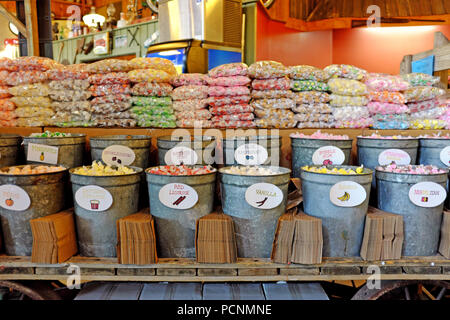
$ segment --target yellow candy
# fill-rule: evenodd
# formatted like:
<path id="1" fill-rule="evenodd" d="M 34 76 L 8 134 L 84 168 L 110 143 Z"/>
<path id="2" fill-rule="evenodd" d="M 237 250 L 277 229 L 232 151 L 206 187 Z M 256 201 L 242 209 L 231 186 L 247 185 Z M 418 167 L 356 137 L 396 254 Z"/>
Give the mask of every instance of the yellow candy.
<path id="1" fill-rule="evenodd" d="M 94 161 L 90 167 L 83 166 L 83 167 L 78 168 L 73 172 L 76 174 L 82 175 L 97 176 L 108 176 L 123 175 L 130 174 L 135 172 L 133 169 L 122 166 L 120 166 L 116 168 L 114 168 L 108 165 L 106 166 L 99 162 Z"/>
<path id="2" fill-rule="evenodd" d="M 306 171 L 317 173 L 326 174 L 334 174 L 351 175 L 364 174 L 364 168 L 363 166 L 356 168 L 356 170 L 351 169 L 351 168 L 347 169 L 341 168 L 339 169 L 335 167 L 331 169 L 327 169 L 329 168 L 323 166 L 321 167 L 315 167 L 303 166 L 302 169 Z"/>

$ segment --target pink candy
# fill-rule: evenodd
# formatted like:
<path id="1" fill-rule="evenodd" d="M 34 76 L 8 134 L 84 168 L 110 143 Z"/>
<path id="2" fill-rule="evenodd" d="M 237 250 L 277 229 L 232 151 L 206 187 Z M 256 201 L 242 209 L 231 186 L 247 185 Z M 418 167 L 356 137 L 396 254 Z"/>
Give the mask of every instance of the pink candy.
<path id="1" fill-rule="evenodd" d="M 414 137 L 410 136 L 400 136 L 402 135 L 394 136 L 382 136 L 376 133 L 371 134 L 373 135 L 367 136 L 359 136 L 357 137 L 364 138 L 381 139 L 414 139 Z"/>
<path id="2" fill-rule="evenodd" d="M 379 171 L 389 172 L 396 173 L 400 173 L 415 174 L 424 175 L 439 174 L 446 173 L 447 171 L 432 165 L 405 165 L 399 166 L 395 164 L 389 164 L 391 165 L 383 166 L 378 166 L 376 169 Z"/>
<path id="3" fill-rule="evenodd" d="M 333 140 L 349 140 L 349 137 L 346 135 L 335 135 L 327 133 L 323 133 L 319 130 L 310 135 L 306 135 L 302 133 L 294 133 L 290 135 L 290 137 L 295 138 L 314 139 Z"/>
<path id="4" fill-rule="evenodd" d="M 404 104 L 398 104 L 382 102 L 374 101 L 370 101 L 367 106 L 371 114 L 397 114 L 408 113 L 409 111 L 408 107 Z"/>

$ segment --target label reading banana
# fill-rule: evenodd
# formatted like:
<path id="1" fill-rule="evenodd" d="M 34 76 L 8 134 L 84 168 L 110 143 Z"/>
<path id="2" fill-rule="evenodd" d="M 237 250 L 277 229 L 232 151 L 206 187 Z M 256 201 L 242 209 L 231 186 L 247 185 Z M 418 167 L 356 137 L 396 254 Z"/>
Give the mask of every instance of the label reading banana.
<path id="1" fill-rule="evenodd" d="M 365 189 L 359 184 L 355 182 L 351 181 L 343 181 L 338 183 L 337 183 L 331 187 L 329 196 L 332 203 L 337 206 L 342 207 L 351 207 L 358 206 L 366 200 L 367 194 Z"/>

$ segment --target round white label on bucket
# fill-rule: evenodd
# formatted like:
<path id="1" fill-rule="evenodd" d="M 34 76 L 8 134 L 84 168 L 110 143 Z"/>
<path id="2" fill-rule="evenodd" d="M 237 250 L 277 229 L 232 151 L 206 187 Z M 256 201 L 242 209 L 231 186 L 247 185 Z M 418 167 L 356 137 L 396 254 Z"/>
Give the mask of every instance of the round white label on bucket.
<path id="1" fill-rule="evenodd" d="M 400 165 L 409 165 L 411 161 L 409 154 L 402 150 L 398 149 L 387 149 L 380 153 L 378 158 L 378 162 L 380 166 L 388 165 L 394 162 L 395 164 Z"/>
<path id="2" fill-rule="evenodd" d="M 77 204 L 81 207 L 86 210 L 98 212 L 104 211 L 110 208 L 113 202 L 113 198 L 110 192 L 103 188 L 95 185 L 82 186 L 84 187 L 79 188 L 75 194 L 75 200 Z"/>
<path id="3" fill-rule="evenodd" d="M 167 151 L 164 157 L 164 160 L 167 165 L 178 165 L 182 164 L 187 165 L 194 165 L 197 163 L 198 159 L 197 153 L 192 149 L 184 146 L 177 146 Z"/>
<path id="4" fill-rule="evenodd" d="M 440 155 L 440 159 L 446 166 L 450 166 L 450 146 L 448 146 L 441 150 Z"/>
<path id="5" fill-rule="evenodd" d="M 345 159 L 345 155 L 343 151 L 339 148 L 334 146 L 323 146 L 315 151 L 312 157 L 312 161 L 314 165 L 340 165 L 344 163 Z"/>
<path id="6" fill-rule="evenodd" d="M 418 206 L 423 207 L 434 207 L 438 206 L 444 202 L 447 194 L 445 189 L 440 185 L 436 183 L 432 182 L 422 182 L 415 184 L 410 188 L 409 193 L 409 198 L 411 202 Z"/>
<path id="7" fill-rule="evenodd" d="M 159 199 L 164 206 L 174 209 L 189 209 L 193 207 L 198 201 L 198 195 L 195 189 L 194 189 L 188 185 L 180 183 L 171 183 L 163 186 L 160 190 L 159 195 Z"/>
<path id="8" fill-rule="evenodd" d="M 331 202 L 335 205 L 341 207 L 354 207 L 359 205 L 365 201 L 367 195 L 365 189 L 359 184 L 355 182 L 351 181 L 343 181 L 338 183 L 337 183 L 331 187 L 329 197 Z"/>
<path id="9" fill-rule="evenodd" d="M 248 204 L 256 208 L 261 209 L 271 209 L 275 208 L 279 206 L 283 200 L 283 194 L 280 188 L 272 184 L 266 183 L 256 183 L 247 188 L 245 195 L 245 198 Z"/>
<path id="10" fill-rule="evenodd" d="M 26 191 L 20 187 L 15 185 L 7 184 L 0 186 L 0 206 L 8 210 L 19 211 L 23 211 L 29 208 L 31 203 L 30 197 Z"/>
<path id="11" fill-rule="evenodd" d="M 102 159 L 106 164 L 111 165 L 126 165 L 126 166 L 130 165 L 134 162 L 135 158 L 135 154 L 133 150 L 128 147 L 120 145 L 111 145 L 103 150 L 102 155 Z"/>
<path id="12" fill-rule="evenodd" d="M 249 144 L 244 144 L 240 146 L 235 150 L 234 157 L 237 163 L 243 165 L 260 165 L 266 162 L 268 158 L 268 153 L 266 149 L 262 146 L 258 144 L 254 143 L 247 143 Z"/>

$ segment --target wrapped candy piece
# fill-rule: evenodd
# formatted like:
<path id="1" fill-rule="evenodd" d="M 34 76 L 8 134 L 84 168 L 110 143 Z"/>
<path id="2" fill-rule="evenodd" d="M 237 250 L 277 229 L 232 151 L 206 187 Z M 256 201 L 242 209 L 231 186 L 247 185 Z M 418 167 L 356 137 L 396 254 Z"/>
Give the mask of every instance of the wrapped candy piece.
<path id="1" fill-rule="evenodd" d="M 71 90 L 86 90 L 89 88 L 90 84 L 91 83 L 87 80 L 75 79 L 65 79 L 67 80 L 50 81 L 49 86 L 50 89 L 57 90 L 62 90 L 66 89 Z"/>
<path id="2" fill-rule="evenodd" d="M 215 78 L 211 77 L 205 77 L 206 83 L 210 86 L 234 87 L 239 86 L 247 86 L 251 81 L 250 77 L 244 76 L 230 76 L 228 77 L 219 77 Z"/>
<path id="3" fill-rule="evenodd" d="M 166 83 L 168 83 L 173 79 L 174 75 L 173 75 L 161 70 L 147 69 L 140 69 L 136 70 L 133 70 L 129 72 L 128 73 L 128 77 L 131 82 L 136 82 L 134 83 L 143 82 Z"/>
<path id="4" fill-rule="evenodd" d="M 7 86 L 0 86 L 0 99 L 3 99 L 11 97 L 11 94 L 9 92 L 9 88 L 11 87 Z"/>
<path id="5" fill-rule="evenodd" d="M 130 109 L 131 115 L 132 113 L 132 118 L 136 118 L 137 119 L 146 117 L 151 116 L 157 116 L 155 115 L 162 116 L 160 115 L 168 116 L 172 116 L 174 113 L 173 109 L 169 107 L 149 106 L 135 106 Z"/>
<path id="6" fill-rule="evenodd" d="M 204 99 L 208 97 L 208 87 L 206 86 L 183 86 L 175 88 L 171 94 L 172 99 L 175 100 L 198 99 Z"/>
<path id="7" fill-rule="evenodd" d="M 429 99 L 431 100 L 426 100 L 418 102 L 412 103 L 408 103 L 408 105 L 407 105 L 411 113 L 416 112 L 422 111 L 435 108 L 440 106 L 441 104 L 442 103 L 438 100 L 440 99 Z"/>
<path id="8" fill-rule="evenodd" d="M 252 81 L 252 88 L 256 90 L 287 90 L 291 89 L 291 84 L 290 80 L 286 77 L 282 77 L 284 78 L 261 79 L 256 79 Z"/>
<path id="9" fill-rule="evenodd" d="M 92 74 L 100 73 L 123 72 L 127 72 L 133 69 L 134 69 L 131 65 L 129 61 L 125 60 L 117 59 L 104 59 L 87 65 L 86 67 L 86 71 Z"/>
<path id="10" fill-rule="evenodd" d="M 109 85 L 92 85 L 89 89 L 94 97 L 99 96 L 111 95 L 122 94 L 130 94 L 131 90 L 130 91 L 130 86 L 127 84 L 113 84 Z"/>
<path id="11" fill-rule="evenodd" d="M 369 100 L 366 96 L 348 96 L 333 94 L 331 95 L 330 96 L 330 105 L 334 107 L 356 106 L 365 106 L 368 104 Z"/>
<path id="12" fill-rule="evenodd" d="M 202 119 L 206 120 L 211 119 L 212 115 L 209 110 L 203 109 L 199 109 L 201 110 L 186 110 L 182 112 L 176 112 L 176 116 L 178 120 L 181 119 Z"/>
<path id="13" fill-rule="evenodd" d="M 38 117 L 50 117 L 54 115 L 54 113 L 53 109 L 49 108 L 33 107 L 20 107 L 15 110 L 15 115 L 16 113 L 17 117 L 23 118 Z"/>
<path id="14" fill-rule="evenodd" d="M 122 102 L 129 103 L 131 102 L 131 98 L 133 98 L 128 94 L 111 94 L 113 95 L 100 96 L 93 99 L 91 101 L 92 104 L 100 104 L 111 103 L 113 104 Z"/>
<path id="15" fill-rule="evenodd" d="M 368 118 L 370 117 L 369 113 L 368 108 L 364 107 L 339 107 L 333 109 L 333 116 L 336 120 L 340 120 L 344 121 L 349 120 L 356 120 L 362 118 Z"/>
<path id="16" fill-rule="evenodd" d="M 134 85 L 131 90 L 131 94 L 137 96 L 157 96 L 161 97 L 164 96 L 168 96 L 172 93 L 173 89 L 171 85 L 167 83 L 156 83 L 142 82 Z"/>
<path id="17" fill-rule="evenodd" d="M 372 118 L 360 118 L 362 119 L 354 120 L 347 120 L 343 121 L 339 120 L 334 122 L 335 128 L 367 128 L 371 126 L 372 126 L 373 122 Z"/>
<path id="18" fill-rule="evenodd" d="M 10 100 L 18 107 L 35 107 L 50 108 L 52 103 L 51 99 L 47 97 L 11 97 Z"/>
<path id="19" fill-rule="evenodd" d="M 405 74 L 401 75 L 402 78 L 413 86 L 432 86 L 440 82 L 440 78 L 428 74 L 422 73 L 408 73 L 410 74 Z"/>
<path id="20" fill-rule="evenodd" d="M 212 86 L 208 87 L 208 95 L 211 96 L 233 96 L 248 95 L 250 94 L 250 90 L 248 87 L 244 86 L 227 87 L 219 86 Z"/>
<path id="21" fill-rule="evenodd" d="M 292 111 L 285 109 L 258 109 L 254 112 L 256 116 L 256 117 L 262 119 L 269 119 L 288 120 L 293 120 L 294 118 L 294 114 Z"/>
<path id="22" fill-rule="evenodd" d="M 374 91 L 403 91 L 410 88 L 412 86 L 408 82 L 403 80 L 400 76 L 395 76 L 383 74 L 369 74 L 365 80 L 365 83 L 368 89 Z"/>
<path id="23" fill-rule="evenodd" d="M 78 111 L 78 112 L 82 111 L 86 111 L 90 112 L 91 110 L 91 102 L 89 101 L 77 101 L 63 102 L 56 101 L 52 102 L 51 107 L 53 109 L 57 112 L 63 112 Z"/>
<path id="24" fill-rule="evenodd" d="M 296 121 L 303 122 L 331 122 L 335 121 L 333 115 L 329 114 L 311 113 L 313 114 L 295 114 L 293 119 Z"/>
<path id="25" fill-rule="evenodd" d="M 252 64 L 248 69 L 248 75 L 252 78 L 261 79 L 278 78 L 286 76 L 289 74 L 289 69 L 279 62 L 271 61 L 267 60 L 265 61 L 258 61 Z"/>
<path id="26" fill-rule="evenodd" d="M 243 104 L 247 104 L 250 100 L 251 99 L 250 95 L 244 95 L 240 96 L 227 96 L 209 97 L 207 101 L 212 107 L 218 107 L 226 105 Z"/>
<path id="27" fill-rule="evenodd" d="M 100 120 L 96 120 L 96 126 L 101 127 L 135 127 L 136 125 L 136 120 L 132 119 L 105 119 L 107 118 Z"/>
<path id="28" fill-rule="evenodd" d="M 208 75 L 213 78 L 221 77 L 238 76 L 246 76 L 248 71 L 248 67 L 246 64 L 242 63 L 228 63 L 230 64 L 226 64 L 220 65 L 210 70 L 209 69 Z"/>
<path id="29" fill-rule="evenodd" d="M 369 99 L 372 101 L 376 101 L 389 103 L 400 104 L 404 104 L 408 101 L 407 100 L 403 94 L 399 92 L 379 91 L 381 92 L 375 91 L 370 91 L 369 94 Z"/>
<path id="30" fill-rule="evenodd" d="M 57 112 L 51 119 L 53 123 L 69 122 L 78 121 L 84 122 L 86 121 L 90 121 L 91 117 L 91 113 L 87 111 L 82 111 L 77 110 L 73 111 L 68 111 Z"/>
<path id="31" fill-rule="evenodd" d="M 0 111 L 0 120 L 11 120 L 17 118 L 17 115 L 14 110 L 12 111 Z"/>
<path id="32" fill-rule="evenodd" d="M 310 80 L 323 82 L 327 80 L 328 80 L 329 77 L 327 73 L 320 69 L 312 66 L 306 65 L 299 65 L 297 66 L 293 66 L 289 67 L 289 76 L 291 79 L 302 80 Z"/>
<path id="33" fill-rule="evenodd" d="M 208 120 L 187 119 L 186 119 L 181 119 L 176 121 L 176 126 L 182 128 L 211 128 L 212 126 L 212 121 Z"/>
<path id="34" fill-rule="evenodd" d="M 179 111 L 185 111 L 200 110 L 206 108 L 208 105 L 208 100 L 206 99 L 190 99 L 186 100 L 178 100 L 173 102 L 172 107 L 174 110 Z"/>
<path id="35" fill-rule="evenodd" d="M 437 119 L 441 116 L 446 113 L 447 109 L 446 107 L 435 107 L 437 108 L 429 109 L 422 111 L 411 113 L 410 118 L 410 119 L 414 120 L 419 119 L 419 120 L 424 119 Z"/>
<path id="36" fill-rule="evenodd" d="M 251 97 L 255 99 L 272 99 L 287 98 L 291 98 L 295 95 L 289 90 L 252 90 L 251 93 Z"/>
<path id="37" fill-rule="evenodd" d="M 25 84 L 12 87 L 9 89 L 9 93 L 15 96 L 31 97 L 36 96 L 48 96 L 49 94 L 49 87 L 47 84 L 39 83 L 35 83 L 33 84 Z"/>
<path id="38" fill-rule="evenodd" d="M 127 73 L 123 72 L 110 72 L 112 73 L 98 74 L 94 74 L 89 76 L 89 82 L 92 84 L 100 85 L 111 84 L 127 84 L 131 81 L 130 80 Z"/>
<path id="39" fill-rule="evenodd" d="M 42 117 L 38 117 L 20 118 L 15 119 L 16 125 L 16 126 L 21 127 L 37 127 L 48 126 L 53 125 L 53 124 L 50 117 L 46 116 Z"/>
<path id="40" fill-rule="evenodd" d="M 249 121 L 254 120 L 255 117 L 254 117 L 253 113 L 235 113 L 237 114 L 232 114 L 218 115 L 213 117 L 212 120 L 213 122 L 228 121 Z"/>
<path id="41" fill-rule="evenodd" d="M 294 100 L 285 98 L 280 98 L 278 99 L 256 99 L 252 101 L 250 105 L 254 108 L 257 109 L 291 109 L 295 107 L 295 103 Z"/>
<path id="42" fill-rule="evenodd" d="M 83 101 L 89 99 L 92 95 L 90 91 L 65 90 L 50 90 L 49 92 L 49 96 L 52 100 L 57 101 L 69 102 L 70 101 Z"/>
<path id="43" fill-rule="evenodd" d="M 48 79 L 53 81 L 70 80 L 75 80 L 73 79 L 82 80 L 87 80 L 89 76 L 89 73 L 72 69 L 66 66 L 66 67 L 58 69 L 51 69 L 46 71 Z"/>
<path id="44" fill-rule="evenodd" d="M 325 67 L 324 70 L 328 75 L 329 78 L 344 78 L 349 79 L 360 80 L 364 79 L 367 75 L 367 71 L 359 68 L 352 65 L 342 64 L 332 64 L 332 65 Z"/>
<path id="45" fill-rule="evenodd" d="M 245 113 L 253 112 L 254 108 L 248 104 L 236 104 L 234 105 L 225 105 L 217 107 L 212 107 L 208 110 L 210 111 L 212 115 L 224 115 L 228 114 Z"/>
<path id="46" fill-rule="evenodd" d="M 171 84 L 175 87 L 190 85 L 206 85 L 207 83 L 206 78 L 207 80 L 207 76 L 203 74 L 197 73 L 183 73 L 172 79 Z"/>
<path id="47" fill-rule="evenodd" d="M 429 130 L 434 129 L 434 130 L 447 128 L 448 123 L 444 120 L 440 119 L 415 119 L 410 121 L 410 129 L 422 129 Z"/>
<path id="48" fill-rule="evenodd" d="M 172 76 L 176 76 L 177 72 L 175 66 L 170 60 L 162 58 L 156 57 L 138 57 L 130 60 L 129 63 L 131 69 L 149 69 L 160 70 L 165 72 Z"/>
<path id="49" fill-rule="evenodd" d="M 329 90 L 335 94 L 351 96 L 356 96 L 365 95 L 368 93 L 367 88 L 365 84 L 361 82 L 356 80 L 348 79 L 333 78 L 328 81 Z"/>
<path id="50" fill-rule="evenodd" d="M 297 127 L 298 128 L 333 128 L 334 126 L 334 122 L 329 122 L 331 123 L 325 122 L 298 122 Z"/>
<path id="51" fill-rule="evenodd" d="M 416 86 L 403 92 L 403 93 L 405 97 L 408 102 L 416 102 L 433 99 L 443 95 L 447 92 L 443 89 L 437 88 L 438 87 L 420 86 Z"/>
<path id="52" fill-rule="evenodd" d="M 109 119 L 134 119 L 134 118 L 131 112 L 127 111 L 122 111 L 124 112 L 118 112 L 110 113 L 105 116 L 104 114 L 92 114 L 92 120 L 96 122 L 98 120 L 102 120 L 106 118 Z"/>
<path id="53" fill-rule="evenodd" d="M 9 99 L 0 99 L 0 111 L 13 111 L 16 107 L 14 103 Z"/>
<path id="54" fill-rule="evenodd" d="M 41 82 L 45 82 L 47 79 L 47 75 L 45 72 L 37 71 L 18 71 L 16 72 L 12 72 L 8 73 L 0 72 L 0 82 L 12 86 L 17 86 L 23 84 L 29 84 Z"/>
<path id="55" fill-rule="evenodd" d="M 118 102 L 114 103 L 95 104 L 91 104 L 91 109 L 93 113 L 102 114 L 106 115 L 110 113 L 112 113 L 124 111 L 130 108 L 131 107 L 130 103 L 124 102 Z"/>
<path id="56" fill-rule="evenodd" d="M 330 101 L 330 96 L 329 94 L 324 92 L 310 91 L 305 91 L 301 92 L 298 92 L 294 94 L 294 99 L 297 104 L 311 104 L 326 103 Z"/>
<path id="57" fill-rule="evenodd" d="M 409 116 L 405 114 L 399 115 L 381 115 L 377 114 L 372 117 L 373 121 L 372 128 L 384 130 L 385 129 L 396 129 L 401 130 L 408 129 L 409 127 Z"/>
<path id="58" fill-rule="evenodd" d="M 171 106 L 172 104 L 172 99 L 169 97 L 160 97 L 156 96 L 152 97 L 153 96 L 135 96 L 131 97 L 132 104 L 138 106 L 148 105 L 167 106 Z"/>
<path id="59" fill-rule="evenodd" d="M 232 121 L 224 120 L 219 120 L 221 121 L 216 121 L 212 122 L 212 127 L 215 128 L 255 128 L 256 126 L 254 121 L 244 121 L 236 120 Z"/>
<path id="60" fill-rule="evenodd" d="M 323 103 L 318 103 L 314 104 L 299 104 L 297 105 L 293 108 L 291 110 L 298 113 L 332 113 L 333 109 L 334 108 L 331 108 L 329 104 Z"/>
<path id="61" fill-rule="evenodd" d="M 138 126 L 143 127 L 163 128 L 174 128 L 177 126 L 176 121 L 170 120 L 161 119 L 159 120 L 139 119 L 138 122 Z"/>
<path id="62" fill-rule="evenodd" d="M 371 115 L 372 114 L 396 114 L 409 113 L 409 111 L 408 107 L 404 104 L 395 104 L 383 102 L 373 101 L 372 101 L 368 103 L 367 107 Z"/>
<path id="63" fill-rule="evenodd" d="M 328 91 L 329 89 L 328 84 L 323 82 L 320 82 L 312 80 L 293 80 L 291 84 L 292 90 L 295 91 Z"/>
<path id="64" fill-rule="evenodd" d="M 296 126 L 297 122 L 296 120 L 287 120 L 267 119 L 257 119 L 256 118 L 255 123 L 258 128 L 274 128 L 279 129 L 292 128 Z"/>

